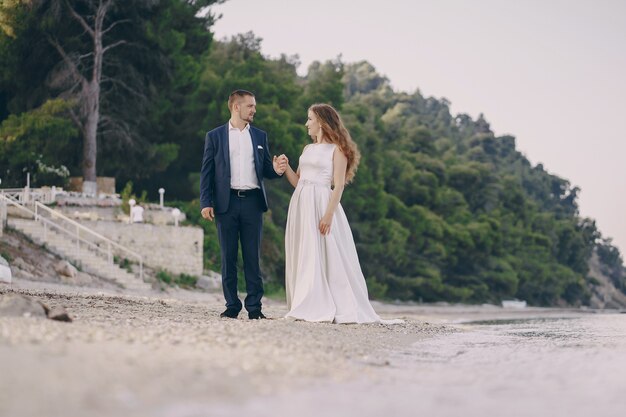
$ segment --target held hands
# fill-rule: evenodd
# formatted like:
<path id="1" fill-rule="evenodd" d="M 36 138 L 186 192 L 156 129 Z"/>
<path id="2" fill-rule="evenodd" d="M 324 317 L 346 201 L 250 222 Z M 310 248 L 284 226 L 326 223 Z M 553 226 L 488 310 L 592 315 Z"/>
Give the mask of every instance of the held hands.
<path id="1" fill-rule="evenodd" d="M 282 154 L 278 157 L 274 155 L 273 160 L 273 167 L 276 173 L 282 175 L 283 175 L 286 170 L 287 170 L 288 164 L 288 159 L 285 154 Z"/>
<path id="2" fill-rule="evenodd" d="M 204 219 L 209 219 L 207 220 L 213 221 L 215 217 L 214 210 L 214 208 L 212 207 L 206 207 L 201 210 L 201 214 Z"/>
<path id="3" fill-rule="evenodd" d="M 330 232 L 333 216 L 332 214 L 325 214 L 320 221 L 319 226 L 320 233 L 323 235 L 326 235 L 330 233 Z"/>

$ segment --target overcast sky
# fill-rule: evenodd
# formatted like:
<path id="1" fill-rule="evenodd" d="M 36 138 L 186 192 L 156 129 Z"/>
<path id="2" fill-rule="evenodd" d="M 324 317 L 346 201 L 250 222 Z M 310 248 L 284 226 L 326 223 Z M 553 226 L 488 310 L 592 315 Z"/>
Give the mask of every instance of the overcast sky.
<path id="1" fill-rule="evenodd" d="M 270 57 L 298 54 L 302 63 L 298 72 L 304 75 L 311 61 L 333 59 L 341 54 L 344 63 L 367 60 L 382 74 L 388 77 L 394 90 L 412 92 L 418 88 L 424 95 L 450 99 L 452 113 L 469 113 L 474 119 L 482 112 L 497 135 L 512 134 L 517 138 L 517 147 L 534 164 L 543 163 L 546 170 L 567 179 L 582 189 L 579 200 L 581 215 L 595 218 L 603 236 L 612 238 L 624 256 L 626 250 L 626 137 L 624 126 L 626 107 L 626 0 L 381 0 L 230 0 L 211 9 L 222 17 L 213 28 L 218 39 L 251 31 L 263 39 L 261 52 Z"/>

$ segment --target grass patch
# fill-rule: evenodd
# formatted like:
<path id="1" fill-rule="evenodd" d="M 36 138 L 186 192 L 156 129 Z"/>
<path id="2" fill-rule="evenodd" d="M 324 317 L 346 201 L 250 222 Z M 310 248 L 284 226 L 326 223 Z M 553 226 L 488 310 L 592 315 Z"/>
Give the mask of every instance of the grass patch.
<path id="1" fill-rule="evenodd" d="M 286 298 L 286 292 L 284 286 L 274 281 L 271 281 L 264 284 L 264 293 L 265 297 L 276 300 L 284 301 Z"/>
<path id="2" fill-rule="evenodd" d="M 198 278 L 195 276 L 182 273 L 183 274 L 173 274 L 168 271 L 161 270 L 156 273 L 156 279 L 168 285 L 177 286 L 183 288 L 190 289 L 195 288 Z"/>
<path id="3" fill-rule="evenodd" d="M 593 285 L 596 286 L 602 285 L 601 284 L 601 282 L 597 279 L 594 277 L 588 277 L 588 282 Z"/>
<path id="4" fill-rule="evenodd" d="M 82 263 L 78 262 L 70 261 L 68 259 L 68 263 L 69 263 L 76 268 L 77 271 L 82 272 Z"/>
<path id="5" fill-rule="evenodd" d="M 2 251 L 4 252 L 0 252 L 0 256 L 6 260 L 6 261 L 10 263 L 13 259 L 12 257 L 9 253 Z"/>
<path id="6" fill-rule="evenodd" d="M 121 268 L 132 274 L 133 272 L 132 266 L 132 262 L 129 259 L 125 258 L 121 258 L 116 255 L 114 255 L 114 257 L 113 262 L 119 266 Z"/>

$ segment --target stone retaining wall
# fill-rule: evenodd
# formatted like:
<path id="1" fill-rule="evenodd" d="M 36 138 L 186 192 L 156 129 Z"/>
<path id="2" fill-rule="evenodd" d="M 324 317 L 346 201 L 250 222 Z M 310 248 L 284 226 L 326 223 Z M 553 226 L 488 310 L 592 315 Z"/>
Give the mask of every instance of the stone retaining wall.
<path id="1" fill-rule="evenodd" d="M 145 264 L 153 268 L 160 268 L 176 274 L 183 273 L 196 276 L 202 275 L 203 269 L 203 244 L 204 236 L 202 228 L 192 227 L 181 227 L 147 224 L 127 224 L 109 221 L 80 221 L 86 226 L 120 244 L 142 255 Z"/>

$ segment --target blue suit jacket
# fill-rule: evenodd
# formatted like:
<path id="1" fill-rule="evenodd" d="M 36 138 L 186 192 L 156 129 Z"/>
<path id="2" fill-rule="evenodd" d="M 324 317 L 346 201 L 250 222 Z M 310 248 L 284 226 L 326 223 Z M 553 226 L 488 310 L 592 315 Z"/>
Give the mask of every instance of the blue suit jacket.
<path id="1" fill-rule="evenodd" d="M 229 145 L 229 125 L 227 123 L 208 132 L 205 139 L 204 154 L 202 162 L 200 182 L 200 198 L 201 208 L 213 207 L 216 214 L 225 213 L 228 209 L 230 198 L 230 183 L 231 179 Z M 252 142 L 255 166 L 255 170 L 263 196 L 263 211 L 267 211 L 268 205 L 263 178 L 277 178 L 281 176 L 274 171 L 272 159 L 270 155 L 266 132 L 256 128 L 250 125 L 250 134 Z"/>

